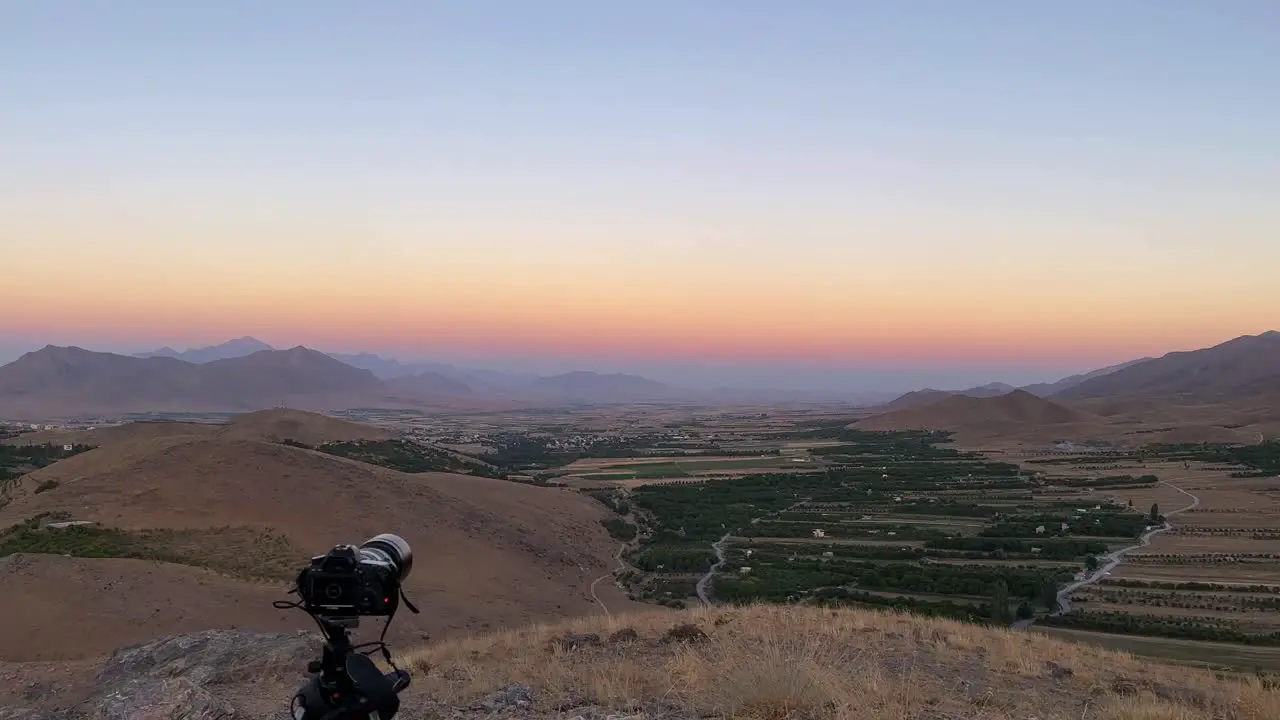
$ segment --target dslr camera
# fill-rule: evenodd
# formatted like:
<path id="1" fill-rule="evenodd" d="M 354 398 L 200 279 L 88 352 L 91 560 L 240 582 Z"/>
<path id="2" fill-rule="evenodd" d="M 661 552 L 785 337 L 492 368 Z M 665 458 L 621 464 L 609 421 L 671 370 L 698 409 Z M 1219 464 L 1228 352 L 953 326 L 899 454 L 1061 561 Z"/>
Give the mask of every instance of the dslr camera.
<path id="1" fill-rule="evenodd" d="M 396 667 L 384 638 L 401 600 L 411 612 L 419 612 L 403 594 L 401 585 L 412 567 L 412 554 L 408 543 L 398 535 L 379 534 L 359 545 L 339 544 L 324 555 L 313 557 L 297 576 L 294 592 L 301 598 L 297 602 L 277 601 L 274 607 L 303 609 L 316 621 L 325 640 L 321 659 L 308 664 L 309 679 L 296 693 L 289 708 L 292 720 L 389 720 L 399 711 L 399 693 L 411 683 L 409 673 Z M 378 641 L 353 645 L 349 634 L 363 616 L 387 617 Z M 392 671 L 384 672 L 368 656 L 378 650 Z"/>
<path id="2" fill-rule="evenodd" d="M 408 575 L 412 566 L 412 553 L 407 543 L 397 535 L 381 534 L 366 541 L 359 547 L 347 544 L 336 546 L 325 555 L 313 557 L 310 564 L 299 573 L 296 583 L 304 610 L 314 615 L 334 621 L 340 618 L 357 618 L 361 616 L 389 616 L 395 613 L 400 599 L 400 584 Z"/>

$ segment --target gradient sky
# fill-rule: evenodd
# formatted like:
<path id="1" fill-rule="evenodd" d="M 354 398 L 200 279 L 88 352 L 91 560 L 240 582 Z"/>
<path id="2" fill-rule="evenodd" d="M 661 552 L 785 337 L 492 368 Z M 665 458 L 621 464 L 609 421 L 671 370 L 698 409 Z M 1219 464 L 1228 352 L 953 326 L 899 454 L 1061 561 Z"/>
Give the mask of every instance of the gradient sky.
<path id="1" fill-rule="evenodd" d="M 1038 380 L 1142 355 L 1198 347 L 1280 326 L 1280 5 L 1271 0 L 1148 0 L 1063 2 L 845 1 L 451 2 L 41 2 L 6 3 L 0 38 L 0 356 L 49 342 L 108 349 L 203 345 L 250 333 L 270 342 L 507 366 L 633 369 L 796 387 Z"/>

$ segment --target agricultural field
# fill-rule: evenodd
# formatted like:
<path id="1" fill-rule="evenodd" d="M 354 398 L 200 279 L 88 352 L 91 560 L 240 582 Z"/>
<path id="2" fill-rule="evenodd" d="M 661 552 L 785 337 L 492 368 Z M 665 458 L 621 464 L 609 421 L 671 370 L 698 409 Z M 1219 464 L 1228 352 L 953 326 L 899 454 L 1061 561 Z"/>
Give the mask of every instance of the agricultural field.
<path id="1" fill-rule="evenodd" d="M 722 602 L 777 602 L 885 607 L 986 622 L 1006 623 L 1056 609 L 1058 587 L 1074 580 L 1111 549 L 1132 545 L 1150 523 L 1146 513 L 1098 493 L 1071 478 L 1040 477 L 1017 466 L 945 447 L 946 436 L 938 433 L 870 432 L 832 426 L 793 431 L 794 440 L 825 440 L 806 449 L 823 467 L 806 472 L 741 474 L 733 477 L 622 489 L 641 524 L 643 539 L 627 558 L 633 569 L 625 578 L 637 597 L 672 604 L 697 602 L 691 580 L 716 569 L 703 591 Z M 1119 484 L 1140 486 L 1155 481 L 1128 477 Z"/>
<path id="2" fill-rule="evenodd" d="M 1070 595 L 1071 613 L 1042 620 L 1040 625 L 1048 632 L 1155 656 L 1225 668 L 1280 671 L 1280 477 L 1264 475 L 1276 469 L 1268 460 L 1280 456 L 1280 444 L 1272 443 L 1245 448 L 1203 446 L 1148 448 L 1141 458 L 1127 458 L 1163 479 L 1155 489 L 1098 491 L 1115 499 L 1132 498 L 1137 506 L 1155 502 L 1169 521 L 1169 530 L 1152 536 L 1148 545 L 1133 549 L 1108 575 Z"/>

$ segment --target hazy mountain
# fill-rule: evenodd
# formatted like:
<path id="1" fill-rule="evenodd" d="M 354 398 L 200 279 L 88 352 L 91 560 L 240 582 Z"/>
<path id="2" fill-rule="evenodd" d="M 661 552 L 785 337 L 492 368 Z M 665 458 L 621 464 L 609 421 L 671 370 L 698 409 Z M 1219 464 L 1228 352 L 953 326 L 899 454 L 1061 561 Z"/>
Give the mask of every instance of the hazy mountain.
<path id="1" fill-rule="evenodd" d="M 985 433 L 1015 426 L 1038 426 L 1097 421 L 1096 417 L 1037 396 L 1023 390 L 1016 389 L 1006 394 L 986 397 L 972 397 L 958 392 L 926 406 L 901 409 L 877 415 L 857 422 L 858 427 L 871 430 L 937 429 L 973 433 Z"/>
<path id="2" fill-rule="evenodd" d="M 993 397 L 1007 394 L 1016 389 L 1014 386 L 1000 382 L 994 382 L 979 386 L 964 390 L 959 393 L 970 397 Z"/>
<path id="3" fill-rule="evenodd" d="M 299 347 L 284 351 L 264 350 L 240 357 L 197 363 L 166 357 L 145 358 L 89 351 L 78 347 L 47 346 L 0 368 L 0 407 L 13 416 L 113 415 L 135 412 L 223 412 L 262 409 L 284 403 L 296 407 L 344 407 L 382 400 L 384 391 L 380 381 L 369 372 L 353 368 L 307 348 Z"/>
<path id="4" fill-rule="evenodd" d="M 274 350 L 271 346 L 255 338 L 246 336 L 215 345 L 178 352 L 167 346 L 150 352 L 136 354 L 135 357 L 145 358 L 152 357 L 168 357 L 192 363 L 203 363 L 219 360 L 243 357 L 264 350 Z"/>
<path id="5" fill-rule="evenodd" d="M 1067 377 L 1052 383 L 1041 383 L 1025 386 L 1021 389 L 1043 397 L 1051 396 L 1089 380 L 1112 373 L 1151 359 L 1147 357 L 1130 361 Z"/>
<path id="6" fill-rule="evenodd" d="M 1244 401 L 1280 391 L 1280 332 L 1270 331 L 1255 336 L 1245 335 L 1206 349 L 1175 352 L 1137 363 L 1123 369 L 1090 379 L 1057 393 L 1054 397 L 1068 400 L 1113 397 L 1138 398 L 1165 398 L 1199 402 L 1225 402 Z"/>
<path id="7" fill-rule="evenodd" d="M 427 371 L 412 375 L 393 377 L 385 381 L 387 388 L 393 392 L 404 393 L 412 395 L 428 395 L 458 397 L 474 396 L 475 392 L 470 386 L 463 382 L 432 371 Z"/>

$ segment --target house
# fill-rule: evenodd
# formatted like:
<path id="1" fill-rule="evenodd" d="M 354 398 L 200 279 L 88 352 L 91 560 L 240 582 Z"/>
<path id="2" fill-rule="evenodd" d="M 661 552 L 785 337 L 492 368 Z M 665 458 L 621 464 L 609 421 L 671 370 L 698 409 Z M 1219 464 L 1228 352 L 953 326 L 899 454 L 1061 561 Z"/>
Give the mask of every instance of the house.
<path id="1" fill-rule="evenodd" d="M 62 448 L 64 452 L 69 452 L 73 451 L 74 447 L 72 444 L 63 444 Z"/>
<path id="2" fill-rule="evenodd" d="M 1037 534 L 1043 534 L 1045 531 L 1045 526 L 1041 525 L 1036 527 L 1035 532 Z"/>
<path id="3" fill-rule="evenodd" d="M 815 538 L 825 538 L 825 532 L 822 528 L 817 528 L 812 531 L 812 536 Z"/>

